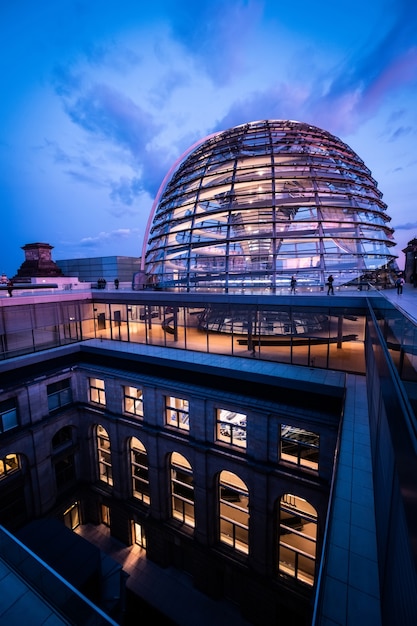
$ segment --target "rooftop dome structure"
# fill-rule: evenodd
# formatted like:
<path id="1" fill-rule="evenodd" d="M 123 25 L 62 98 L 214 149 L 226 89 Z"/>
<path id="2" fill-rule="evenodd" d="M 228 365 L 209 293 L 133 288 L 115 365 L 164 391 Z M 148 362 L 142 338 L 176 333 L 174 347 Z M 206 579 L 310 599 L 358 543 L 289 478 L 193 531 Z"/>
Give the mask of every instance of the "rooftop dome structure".
<path id="1" fill-rule="evenodd" d="M 329 274 L 333 274 L 336 285 L 346 284 L 366 274 L 393 267 L 396 272 L 396 256 L 390 250 L 395 244 L 385 204 L 369 169 L 350 147 L 328 132 L 305 123 L 280 120 L 264 120 L 241 125 L 207 137 L 190 148 L 168 172 L 156 197 L 148 224 L 142 257 L 142 268 L 148 285 L 190 291 L 242 291 L 275 293 L 279 287 L 288 285 L 292 275 L 296 276 L 298 285 L 324 285 Z"/>

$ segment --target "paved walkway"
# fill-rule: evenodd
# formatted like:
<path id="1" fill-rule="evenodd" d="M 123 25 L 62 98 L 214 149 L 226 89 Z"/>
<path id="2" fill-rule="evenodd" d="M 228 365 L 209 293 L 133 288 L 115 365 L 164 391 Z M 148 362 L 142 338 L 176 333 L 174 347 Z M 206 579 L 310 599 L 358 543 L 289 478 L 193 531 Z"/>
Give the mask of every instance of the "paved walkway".
<path id="1" fill-rule="evenodd" d="M 153 626 L 157 623 L 163 626 L 214 626 L 250 626 L 249 622 L 243 619 L 235 606 L 227 601 L 213 600 L 193 587 L 192 578 L 174 567 L 162 568 L 146 558 L 146 551 L 136 545 L 126 546 L 111 537 L 108 528 L 102 524 L 97 526 L 88 524 L 77 528 L 76 532 L 90 542 L 94 544 L 120 564 L 129 575 L 127 582 L 127 588 L 136 594 L 154 609 L 154 614 L 151 610 L 147 611 L 148 620 L 144 619 L 144 611 L 139 610 L 135 623 L 144 626 Z"/>
<path id="2" fill-rule="evenodd" d="M 397 294 L 396 290 L 388 290 L 380 292 L 399 309 L 407 315 L 417 324 L 417 289 L 408 283 L 403 286 L 403 294 Z"/>
<path id="3" fill-rule="evenodd" d="M 335 480 L 331 520 L 328 531 L 327 548 L 327 558 L 322 574 L 321 605 L 313 622 L 315 626 L 357 626 L 365 624 L 369 626 L 381 626 L 382 622 L 380 610 L 379 581 L 373 488 L 369 420 L 367 405 L 366 380 L 360 376 L 348 375 L 344 416 L 339 459 Z"/>

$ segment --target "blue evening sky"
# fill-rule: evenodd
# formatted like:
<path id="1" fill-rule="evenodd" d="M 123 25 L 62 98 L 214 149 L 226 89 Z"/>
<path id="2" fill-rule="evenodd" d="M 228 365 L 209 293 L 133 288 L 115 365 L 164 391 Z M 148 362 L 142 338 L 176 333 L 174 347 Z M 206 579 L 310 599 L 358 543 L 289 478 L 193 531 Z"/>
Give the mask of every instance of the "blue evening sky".
<path id="1" fill-rule="evenodd" d="M 250 121 L 265 119 L 293 119 L 316 125 L 336 135 L 353 148 L 371 170 L 392 218 L 400 268 L 404 265 L 402 250 L 417 233 L 417 2 L 413 0 L 351 0 L 345 4 L 331 0 L 286 2 L 279 0 L 117 0 L 2 0 L 0 6 L 0 75 L 3 86 L 0 101 L 0 200 L 2 212 L 0 271 L 13 276 L 24 260 L 23 245 L 40 241 L 53 246 L 52 259 L 141 254 L 143 234 L 155 194 L 170 166 L 191 144 L 210 133 Z"/>

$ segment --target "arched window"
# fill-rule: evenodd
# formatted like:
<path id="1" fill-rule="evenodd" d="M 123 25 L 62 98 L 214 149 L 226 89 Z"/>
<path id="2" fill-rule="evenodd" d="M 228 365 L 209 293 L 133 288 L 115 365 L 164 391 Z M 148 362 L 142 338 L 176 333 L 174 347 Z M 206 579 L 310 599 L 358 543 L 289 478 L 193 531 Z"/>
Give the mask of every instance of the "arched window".
<path id="1" fill-rule="evenodd" d="M 61 447 L 71 443 L 72 441 L 72 430 L 71 426 L 65 426 L 58 431 L 52 438 L 52 447 L 54 450 Z"/>
<path id="2" fill-rule="evenodd" d="M 225 470 L 220 473 L 219 480 L 219 503 L 220 541 L 243 553 L 248 554 L 249 548 L 249 536 L 248 538 L 249 524 L 248 489 L 245 483 L 236 475 Z"/>
<path id="3" fill-rule="evenodd" d="M 21 469 L 19 455 L 13 453 L 7 455 L 0 459 L 0 480 L 9 476 L 17 472 Z"/>
<path id="4" fill-rule="evenodd" d="M 174 451 L 171 456 L 171 462 L 170 466 L 171 474 L 171 514 L 173 518 L 180 521 L 186 525 L 194 528 L 195 524 L 194 509 L 194 492 L 192 468 L 186 458 Z"/>
<path id="5" fill-rule="evenodd" d="M 284 494 L 280 500 L 279 511 L 279 558 L 278 569 L 281 575 L 292 577 L 310 586 L 314 585 L 315 573 L 317 530 L 317 512 L 306 500 L 291 494 Z"/>
<path id="6" fill-rule="evenodd" d="M 98 460 L 98 469 L 99 479 L 109 485 L 113 485 L 111 456 L 110 441 L 107 431 L 99 424 L 96 429 L 96 441 Z"/>
<path id="7" fill-rule="evenodd" d="M 146 504 L 150 504 L 150 497 L 147 453 L 143 444 L 137 439 L 137 438 L 132 437 L 130 446 L 131 454 L 132 493 L 134 497 Z"/>

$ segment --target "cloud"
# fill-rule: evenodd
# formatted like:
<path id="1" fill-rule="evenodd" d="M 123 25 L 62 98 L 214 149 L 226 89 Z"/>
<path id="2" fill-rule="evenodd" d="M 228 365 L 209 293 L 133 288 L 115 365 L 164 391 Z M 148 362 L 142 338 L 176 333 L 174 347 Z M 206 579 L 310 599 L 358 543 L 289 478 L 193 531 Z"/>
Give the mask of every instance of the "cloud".
<path id="1" fill-rule="evenodd" d="M 90 237 L 82 238 L 79 244 L 84 247 L 98 247 L 104 244 L 107 244 L 112 241 L 118 241 L 129 238 L 133 235 L 137 235 L 140 233 L 139 229 L 130 229 L 127 228 L 123 229 L 118 229 L 110 232 L 102 231 L 94 237 Z"/>
<path id="2" fill-rule="evenodd" d="M 85 184 L 93 188 L 103 187 L 104 183 L 99 181 L 96 176 L 87 174 L 86 172 L 82 172 L 74 170 L 69 169 L 64 171 L 74 182 Z"/>
<path id="3" fill-rule="evenodd" d="M 194 3 L 191 11 L 188 3 L 184 3 L 176 8 L 175 14 L 171 15 L 173 33 L 185 48 L 189 50 L 208 74 L 216 85 L 224 85 L 234 81 L 237 75 L 243 72 L 247 65 L 245 49 L 262 16 L 263 7 L 264 3 L 254 0 L 237 0 L 233 2 L 225 2 L 221 0 L 213 0 L 209 2 L 202 2 Z"/>
<path id="4" fill-rule="evenodd" d="M 389 141 L 392 142 L 398 139 L 409 135 L 415 132 L 415 131 L 412 127 L 408 126 L 409 127 L 401 127 L 403 126 L 399 127 L 393 132 L 391 134 Z"/>
<path id="5" fill-rule="evenodd" d="M 107 85 L 97 84 L 81 96 L 73 103 L 67 105 L 67 112 L 74 123 L 96 136 L 109 140 L 124 148 L 128 149 L 135 159 L 141 160 L 146 143 L 151 140 L 161 127 L 156 123 L 152 115 L 136 104 L 133 100 Z"/>
<path id="6" fill-rule="evenodd" d="M 57 94 L 62 97 L 67 97 L 80 90 L 83 80 L 82 74 L 74 71 L 72 64 L 59 64 L 54 67 L 51 77 L 51 83 Z"/>
<path id="7" fill-rule="evenodd" d="M 319 118 L 326 119 L 326 113 L 330 112 L 332 125 L 339 131 L 350 132 L 357 128 L 361 123 L 374 115 L 386 102 L 387 98 L 400 90 L 408 89 L 417 84 L 417 50 L 415 25 L 417 18 L 417 4 L 408 0 L 403 0 L 391 8 L 398 12 L 389 31 L 375 34 L 369 41 L 368 50 L 359 50 L 342 64 L 333 70 L 333 78 L 328 82 L 329 86 L 326 92 L 316 98 L 312 95 L 312 106 Z M 323 85 L 327 81 L 323 75 Z M 332 77 L 330 72 L 327 79 Z"/>
<path id="8" fill-rule="evenodd" d="M 305 117 L 304 104 L 309 91 L 303 86 L 291 85 L 284 83 L 280 83 L 267 90 L 254 92 L 246 98 L 234 102 L 226 115 L 216 125 L 215 130 L 223 130 L 241 124 L 253 121 L 268 119 L 297 119 L 300 121 L 305 121 Z"/>
<path id="9" fill-rule="evenodd" d="M 120 151 L 118 157 L 120 164 L 126 169 L 134 168 L 136 174 L 128 182 L 128 177 L 122 177 L 118 183 L 108 182 L 110 198 L 114 201 L 120 201 L 126 204 L 131 204 L 140 191 L 145 190 L 154 196 L 166 171 L 170 159 L 166 148 L 154 148 L 151 144 L 164 125 L 157 120 L 157 116 L 150 113 L 132 99 L 109 85 L 102 83 L 85 87 L 83 80 L 73 80 L 70 72 L 62 72 L 63 81 L 56 90 L 62 100 L 65 111 L 71 122 L 98 142 L 104 142 L 106 147 L 101 149 L 102 159 L 105 152 L 112 153 L 110 160 L 115 167 L 115 148 Z M 97 168 L 93 174 L 93 169 L 84 163 L 82 154 L 70 157 L 62 151 L 55 149 L 55 161 L 78 163 L 82 166 L 82 173 L 73 168 L 66 171 L 72 178 L 82 182 L 100 185 L 104 184 L 104 175 Z M 85 173 L 86 166 L 91 172 L 91 176 Z M 91 142 L 88 150 L 93 154 Z M 112 172 L 106 178 L 112 179 Z"/>
<path id="10" fill-rule="evenodd" d="M 181 87 L 185 87 L 191 85 L 191 76 L 184 71 L 178 71 L 175 67 L 168 70 L 161 78 L 158 82 L 150 91 L 150 97 L 152 104 L 158 108 L 163 107 L 169 100 L 174 92 Z"/>
<path id="11" fill-rule="evenodd" d="M 143 185 L 140 178 L 134 177 L 130 179 L 126 177 L 121 177 L 119 181 L 111 183 L 112 190 L 110 194 L 110 198 L 115 201 L 119 201 L 126 205 L 132 205 L 134 200 L 143 190 Z"/>
<path id="12" fill-rule="evenodd" d="M 415 222 L 407 222 L 402 224 L 398 224 L 395 226 L 395 230 L 410 230 L 417 229 L 417 221 L 413 221 Z"/>

